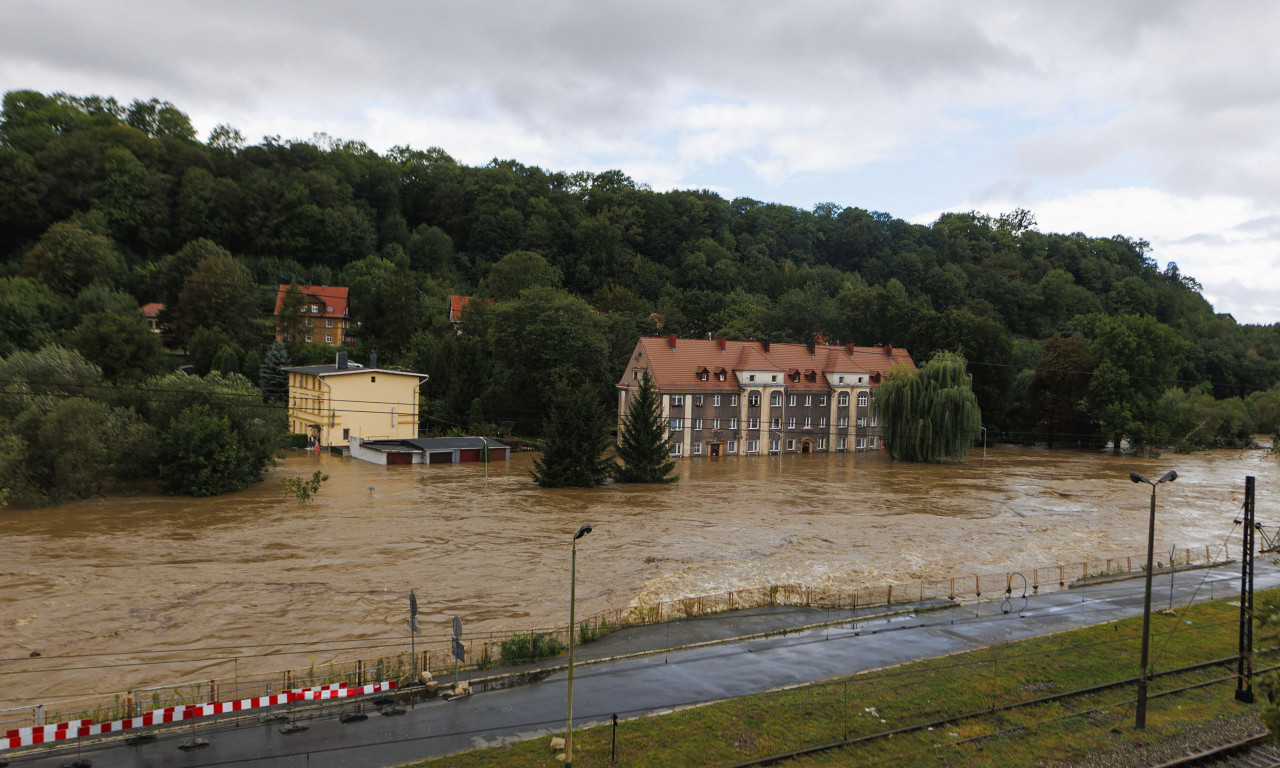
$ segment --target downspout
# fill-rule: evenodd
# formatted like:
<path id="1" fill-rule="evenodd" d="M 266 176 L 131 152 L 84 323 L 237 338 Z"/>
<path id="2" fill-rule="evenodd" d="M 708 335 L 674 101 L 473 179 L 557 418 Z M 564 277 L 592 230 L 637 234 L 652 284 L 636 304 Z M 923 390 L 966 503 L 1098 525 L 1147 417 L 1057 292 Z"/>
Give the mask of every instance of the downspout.
<path id="1" fill-rule="evenodd" d="M 331 385 L 322 377 L 318 376 L 319 381 L 327 387 L 329 391 L 328 401 L 329 419 L 328 428 L 330 432 L 330 441 L 332 438 L 332 431 L 334 424 L 334 413 L 332 389 Z M 323 432 L 322 434 L 322 443 L 323 441 Z"/>
<path id="2" fill-rule="evenodd" d="M 414 412 L 416 423 L 414 438 L 416 439 L 421 432 L 422 422 L 422 409 L 421 405 L 422 401 L 421 388 L 428 380 L 429 376 L 425 374 L 419 374 L 420 379 L 415 388 L 417 392 L 417 398 L 414 404 Z"/>

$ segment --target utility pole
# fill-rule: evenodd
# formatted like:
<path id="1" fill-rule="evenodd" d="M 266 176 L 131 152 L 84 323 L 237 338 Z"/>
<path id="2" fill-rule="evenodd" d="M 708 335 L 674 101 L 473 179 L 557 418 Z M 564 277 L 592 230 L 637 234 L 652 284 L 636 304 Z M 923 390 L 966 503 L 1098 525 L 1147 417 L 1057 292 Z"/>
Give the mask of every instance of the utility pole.
<path id="1" fill-rule="evenodd" d="M 1242 545 L 1242 569 L 1239 638 L 1236 700 L 1245 703 L 1254 703 L 1255 697 L 1252 688 L 1253 662 L 1253 612 L 1254 578 L 1255 502 L 1255 476 L 1246 476 Z"/>

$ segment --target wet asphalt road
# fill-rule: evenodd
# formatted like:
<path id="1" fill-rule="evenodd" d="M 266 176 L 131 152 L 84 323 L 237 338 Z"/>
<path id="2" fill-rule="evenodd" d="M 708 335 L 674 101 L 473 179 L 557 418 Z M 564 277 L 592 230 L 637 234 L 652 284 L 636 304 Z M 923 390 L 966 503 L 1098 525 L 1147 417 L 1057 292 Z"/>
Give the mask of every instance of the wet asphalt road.
<path id="1" fill-rule="evenodd" d="M 815 609 L 777 608 L 733 613 L 622 631 L 578 649 L 575 675 L 575 728 L 676 708 L 837 677 L 911 661 L 1067 630 L 1142 614 L 1143 580 L 1134 579 L 1039 595 L 963 605 L 945 610 L 876 617 Z M 136 766 L 393 766 L 418 759 L 562 732 L 566 713 L 566 673 L 562 669 L 541 671 L 536 682 L 447 701 L 436 699 L 404 703 L 405 713 L 386 717 L 366 703 L 367 721 L 339 723 L 339 714 L 355 710 L 357 704 L 341 703 L 297 713 L 307 730 L 283 735 L 280 723 L 265 724 L 255 717 L 198 726 L 196 734 L 210 745 L 186 752 L 177 748 L 192 738 L 190 728 L 164 732 L 154 741 L 135 746 L 112 742 L 84 746 L 81 756 L 97 768 Z M 1214 569 L 1179 571 L 1174 578 L 1174 605 L 1239 595 L 1239 564 Z M 24 756 L 8 754 L 13 766 L 53 767 L 77 758 L 72 748 Z M 653 649 L 773 632 L 828 620 L 839 624 L 785 634 L 662 652 Z M 1255 576 L 1257 590 L 1280 586 L 1280 569 L 1267 557 L 1258 558 Z M 1153 589 L 1153 611 L 1167 606 L 1170 592 L 1169 574 L 1156 574 Z M 593 660 L 644 651 L 648 654 L 608 661 Z"/>

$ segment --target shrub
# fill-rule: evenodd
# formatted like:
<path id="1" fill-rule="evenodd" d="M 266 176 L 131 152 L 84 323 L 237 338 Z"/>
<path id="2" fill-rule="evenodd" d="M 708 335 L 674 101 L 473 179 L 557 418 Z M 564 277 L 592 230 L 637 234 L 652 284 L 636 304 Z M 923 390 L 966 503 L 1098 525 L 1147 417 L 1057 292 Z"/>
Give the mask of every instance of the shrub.
<path id="1" fill-rule="evenodd" d="M 504 665 L 514 665 L 532 662 L 560 654 L 565 650 L 566 646 L 557 636 L 551 633 L 517 633 L 500 643 L 500 662 Z"/>

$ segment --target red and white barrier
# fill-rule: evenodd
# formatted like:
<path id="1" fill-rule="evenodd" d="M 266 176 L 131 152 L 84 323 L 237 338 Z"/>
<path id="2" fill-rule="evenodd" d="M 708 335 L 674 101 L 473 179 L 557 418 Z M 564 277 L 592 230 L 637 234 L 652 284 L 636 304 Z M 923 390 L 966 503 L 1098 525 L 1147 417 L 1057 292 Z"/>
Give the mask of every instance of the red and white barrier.
<path id="1" fill-rule="evenodd" d="M 292 690 L 273 695 L 226 702 L 212 702 L 195 705 L 181 705 L 147 712 L 135 717 L 104 723 L 94 723 L 90 719 L 74 720 L 43 726 L 8 730 L 0 742 L 0 750 L 37 745 L 78 737 L 94 736 L 209 716 L 270 707 L 297 701 L 325 700 L 374 694 L 395 689 L 395 680 L 350 688 L 345 682 L 322 686 Z"/>

